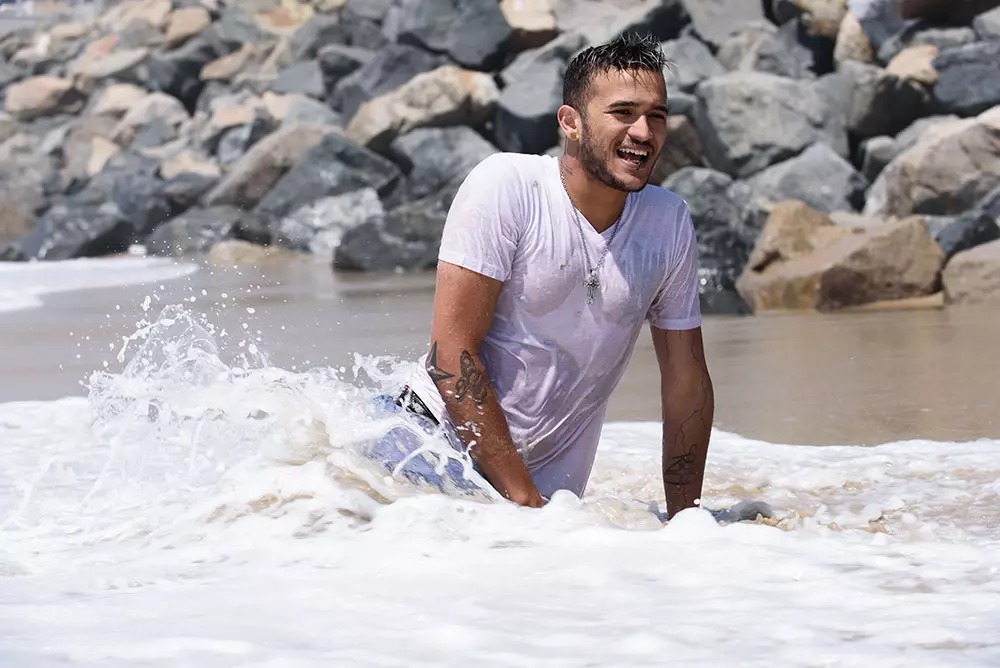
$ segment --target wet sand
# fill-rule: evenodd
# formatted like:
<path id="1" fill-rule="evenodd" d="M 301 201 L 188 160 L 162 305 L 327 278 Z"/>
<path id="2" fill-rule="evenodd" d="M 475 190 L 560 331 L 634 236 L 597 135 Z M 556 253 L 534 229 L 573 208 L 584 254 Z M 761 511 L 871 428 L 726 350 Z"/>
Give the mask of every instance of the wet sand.
<path id="1" fill-rule="evenodd" d="M 716 389 L 716 426 L 751 438 L 795 444 L 874 444 L 911 439 L 958 441 L 1000 437 L 1000 419 L 997 414 L 1000 380 L 997 358 L 1000 311 L 996 306 L 827 315 L 809 314 L 739 318 L 707 317 L 704 327 L 707 354 Z M 334 275 L 324 263 L 303 261 L 267 265 L 262 269 L 223 270 L 207 268 L 191 276 L 165 283 L 47 295 L 42 308 L 0 314 L 0 401 L 42 400 L 86 393 L 81 382 L 106 360 L 113 372 L 121 368 L 114 354 L 145 314 L 140 307 L 145 296 L 154 294 L 150 315 L 164 305 L 195 297 L 190 309 L 210 313 L 212 322 L 236 334 L 246 322 L 250 332 L 260 331 L 262 347 L 274 364 L 290 370 L 329 365 L 351 367 L 353 353 L 416 358 L 425 348 L 433 295 L 434 275 Z M 612 399 L 609 420 L 658 420 L 660 415 L 656 364 L 649 336 L 643 334 L 626 375 Z"/>

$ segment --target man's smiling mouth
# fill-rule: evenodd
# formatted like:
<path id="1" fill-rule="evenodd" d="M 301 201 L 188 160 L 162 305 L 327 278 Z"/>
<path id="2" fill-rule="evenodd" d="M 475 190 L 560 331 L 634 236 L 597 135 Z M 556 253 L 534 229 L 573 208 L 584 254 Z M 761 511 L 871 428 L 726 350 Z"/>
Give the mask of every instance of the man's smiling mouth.
<path id="1" fill-rule="evenodd" d="M 650 149 L 642 148 L 622 147 L 617 150 L 617 155 L 623 160 L 637 166 L 641 166 L 645 164 L 651 153 Z"/>

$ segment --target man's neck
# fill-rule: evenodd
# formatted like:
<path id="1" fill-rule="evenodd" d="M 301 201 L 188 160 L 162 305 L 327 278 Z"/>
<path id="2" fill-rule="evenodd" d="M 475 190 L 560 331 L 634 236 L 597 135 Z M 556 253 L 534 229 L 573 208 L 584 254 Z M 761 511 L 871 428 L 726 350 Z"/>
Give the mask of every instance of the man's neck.
<path id="1" fill-rule="evenodd" d="M 582 216 L 600 233 L 610 228 L 618 219 L 624 208 L 628 193 L 609 187 L 592 177 L 575 158 L 563 154 L 559 159 L 561 174 L 570 197 Z"/>

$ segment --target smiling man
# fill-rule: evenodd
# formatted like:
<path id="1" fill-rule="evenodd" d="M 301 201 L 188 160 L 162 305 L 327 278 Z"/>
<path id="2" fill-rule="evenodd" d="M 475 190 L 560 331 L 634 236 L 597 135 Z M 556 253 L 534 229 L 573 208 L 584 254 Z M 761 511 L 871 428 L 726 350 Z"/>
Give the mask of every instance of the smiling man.
<path id="1" fill-rule="evenodd" d="M 703 351 L 697 277 L 697 244 L 687 206 L 678 196 L 646 182 L 666 140 L 667 94 L 663 71 L 667 63 L 656 41 L 629 36 L 582 51 L 568 64 L 558 122 L 567 139 L 562 157 L 500 153 L 483 160 L 465 179 L 450 209 L 441 244 L 429 348 L 421 369 L 399 398 L 397 403 L 444 427 L 456 445 L 467 449 L 482 476 L 505 497 L 523 506 L 540 506 L 558 489 L 583 495 L 594 461 L 610 395 L 623 374 L 645 322 L 649 323 L 661 374 L 663 434 L 663 477 L 669 516 L 699 503 L 714 406 L 713 390 Z"/>

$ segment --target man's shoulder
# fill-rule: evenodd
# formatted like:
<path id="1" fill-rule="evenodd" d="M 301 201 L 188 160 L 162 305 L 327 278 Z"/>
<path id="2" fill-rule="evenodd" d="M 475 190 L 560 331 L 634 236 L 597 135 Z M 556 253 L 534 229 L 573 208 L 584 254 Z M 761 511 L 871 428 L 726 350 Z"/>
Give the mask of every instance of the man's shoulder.
<path id="1" fill-rule="evenodd" d="M 644 205 L 651 210 L 656 210 L 662 213 L 674 213 L 684 215 L 688 210 L 688 206 L 685 200 L 675 193 L 660 186 L 649 184 L 642 191 L 642 197 Z"/>
<path id="2" fill-rule="evenodd" d="M 499 151 L 490 155 L 483 159 L 475 166 L 474 171 L 496 177 L 528 179 L 537 177 L 551 162 L 553 158 L 546 155 L 529 154 Z"/>

